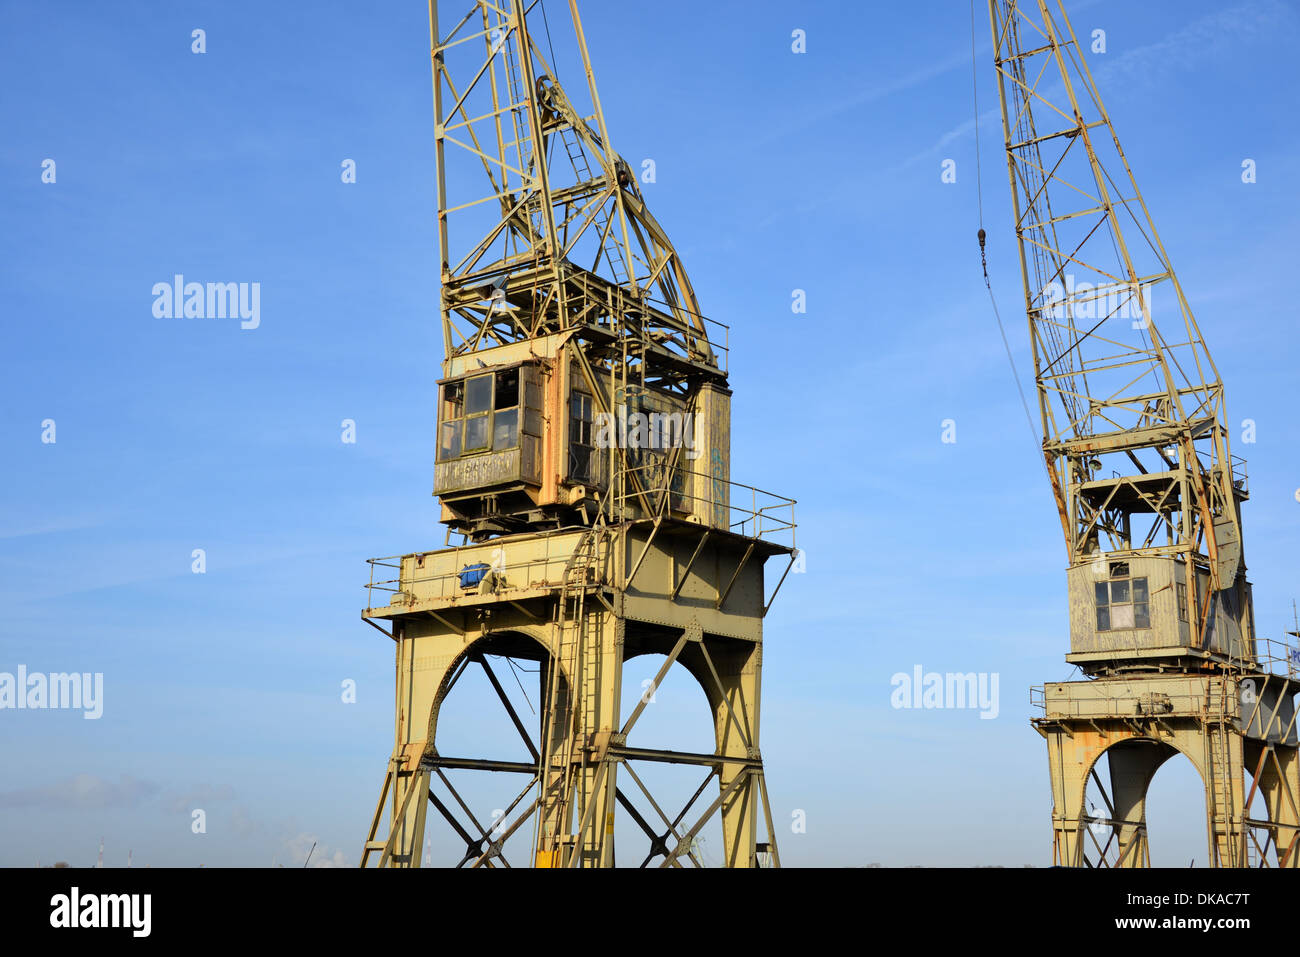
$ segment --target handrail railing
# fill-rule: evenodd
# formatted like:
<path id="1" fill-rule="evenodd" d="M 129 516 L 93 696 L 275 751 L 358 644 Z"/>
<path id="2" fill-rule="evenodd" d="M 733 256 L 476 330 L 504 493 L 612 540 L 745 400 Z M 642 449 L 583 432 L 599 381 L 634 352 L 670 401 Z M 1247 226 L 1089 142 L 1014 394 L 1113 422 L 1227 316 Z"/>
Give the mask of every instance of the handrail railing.
<path id="1" fill-rule="evenodd" d="M 1134 703 L 1143 710 L 1137 713 L 1158 716 L 1165 714 L 1189 714 L 1216 713 L 1219 706 L 1207 699 L 1203 690 L 1190 690 L 1185 693 L 1145 692 L 1134 686 L 1128 684 L 1128 693 L 1093 698 L 1069 696 L 1049 709 L 1044 685 L 1031 688 L 1031 706 L 1042 713 L 1073 718 L 1093 718 L 1131 714 Z M 1223 677 L 1203 673 L 1202 678 Z"/>
<path id="2" fill-rule="evenodd" d="M 1255 638 L 1255 659 L 1261 672 L 1292 678 L 1300 678 L 1300 649 L 1281 641 L 1268 638 Z"/>
<path id="3" fill-rule="evenodd" d="M 1256 638 L 1254 656 L 1233 659 L 1230 667 L 1236 669 L 1238 674 L 1261 674 L 1300 680 L 1300 648 L 1282 641 L 1266 638 Z M 1170 695 L 1170 704 L 1180 711 L 1195 711 L 1206 705 L 1199 693 L 1194 692 L 1183 695 Z M 1030 687 L 1030 700 L 1031 708 L 1045 714 L 1047 710 L 1046 684 Z M 1096 710 L 1100 699 L 1085 698 L 1071 699 L 1071 715 L 1090 714 Z M 1212 677 L 1213 673 L 1207 673 L 1204 677 Z"/>
<path id="4" fill-rule="evenodd" d="M 560 549 L 526 561 L 505 563 L 499 540 L 491 540 L 483 543 L 462 545 L 441 551 L 369 559 L 370 579 L 367 585 L 367 608 L 407 604 L 414 600 L 444 600 L 476 594 L 479 586 L 463 587 L 459 578 L 466 567 L 481 563 L 487 565 L 491 574 L 489 584 L 518 589 L 559 587 L 572 549 Z M 397 569 L 397 577 L 376 578 L 376 569 Z M 424 562 L 431 559 L 441 571 L 420 572 Z M 578 527 L 549 532 L 546 537 L 579 531 Z M 376 592 L 383 600 L 375 604 Z"/>
<path id="5" fill-rule="evenodd" d="M 1236 454 L 1232 454 L 1231 459 L 1232 459 L 1231 466 L 1233 483 L 1234 487 L 1249 496 L 1249 481 L 1245 458 Z"/>
<path id="6" fill-rule="evenodd" d="M 724 521 L 709 521 L 721 510 L 725 510 L 725 528 L 737 534 L 795 548 L 795 500 L 751 486 L 677 466 L 670 478 L 666 464 L 653 463 L 619 470 L 619 476 L 635 475 L 639 478 L 649 476 L 650 480 L 639 483 L 653 504 L 662 510 L 665 494 L 673 504 L 689 502 L 689 507 L 681 510 L 703 518 L 705 524 L 724 526 Z M 640 493 L 632 489 L 615 496 L 614 502 L 618 506 L 641 502 Z M 694 478 L 704 478 L 711 494 L 694 495 Z M 737 504 L 733 495 L 734 490 L 749 493 L 749 508 Z M 679 475 L 682 479 L 680 488 L 673 487 Z"/>
<path id="7" fill-rule="evenodd" d="M 367 589 L 367 609 L 421 601 L 463 598 L 477 593 L 479 586 L 463 587 L 459 578 L 467 566 L 481 563 L 489 566 L 488 587 L 516 589 L 551 588 L 560 586 L 572 548 L 558 547 L 552 555 L 548 548 L 541 557 L 506 565 L 500 539 L 437 551 L 369 559 L 370 573 Z M 707 477 L 710 496 L 695 495 L 692 483 L 684 480 L 682 490 L 671 492 L 673 504 L 690 503 L 689 511 L 702 517 L 705 525 L 713 525 L 743 536 L 795 548 L 794 500 L 750 486 L 677 468 L 683 480 L 691 476 Z M 662 483 L 653 483 L 647 497 L 661 508 L 666 490 Z M 564 537 L 581 530 L 578 526 L 544 533 L 541 538 Z M 631 490 L 614 499 L 620 506 L 639 499 L 637 493 Z M 665 465 L 645 465 L 623 471 L 644 473 L 654 468 L 666 474 Z M 733 501 L 733 489 L 747 493 L 748 507 Z M 725 509 L 725 514 L 714 523 L 715 509 Z M 423 570 L 426 560 L 434 563 L 428 570 Z"/>

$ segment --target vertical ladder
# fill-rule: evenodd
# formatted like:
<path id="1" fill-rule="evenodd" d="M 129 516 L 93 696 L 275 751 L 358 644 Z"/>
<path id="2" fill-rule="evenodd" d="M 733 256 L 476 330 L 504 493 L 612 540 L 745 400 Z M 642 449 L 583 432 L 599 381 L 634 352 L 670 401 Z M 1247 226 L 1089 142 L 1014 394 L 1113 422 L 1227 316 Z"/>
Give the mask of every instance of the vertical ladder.
<path id="1" fill-rule="evenodd" d="M 1217 866 L 1224 867 L 1241 866 L 1245 862 L 1238 859 L 1241 850 L 1239 841 L 1243 837 L 1235 823 L 1234 772 L 1229 739 L 1231 715 L 1228 697 L 1229 680 L 1220 677 L 1218 701 L 1210 701 L 1211 708 L 1207 709 L 1205 730 L 1208 815 L 1215 845 L 1211 850 L 1212 858 L 1218 857 Z M 1219 856 L 1226 852 L 1227 860 Z"/>
<path id="2" fill-rule="evenodd" d="M 372 855 L 378 855 L 378 867 L 414 866 L 419 857 L 423 830 L 423 815 L 421 811 L 412 827 L 411 846 L 408 852 L 400 855 L 395 853 L 394 840 L 399 826 L 407 826 L 406 815 L 413 799 L 425 801 L 426 779 L 418 764 L 414 767 L 406 768 L 406 759 L 399 753 L 390 758 L 378 802 L 363 846 L 360 865 L 363 869 L 368 866 Z M 381 831 L 381 824 L 386 816 L 388 820 L 388 831 L 385 836 Z M 385 808 L 391 796 L 391 806 Z"/>
<path id="3" fill-rule="evenodd" d="M 613 234 L 609 212 L 603 203 L 598 208 L 590 228 L 596 229 L 601 248 L 597 261 L 603 253 L 614 278 L 620 285 L 629 285 L 630 275 L 617 238 Z M 568 156 L 578 183 L 592 182 L 593 177 L 585 152 L 572 127 L 565 126 L 560 128 L 560 138 Z M 612 184 L 617 190 L 617 181 Z"/>
<path id="4" fill-rule="evenodd" d="M 538 846 L 542 853 L 549 852 L 555 864 L 565 864 L 559 855 L 564 843 L 560 829 L 569 830 L 568 817 L 574 791 L 580 784 L 579 750 L 587 734 L 595 728 L 599 705 L 598 685 L 599 675 L 594 668 L 586 668 L 589 631 L 585 601 L 588 586 L 595 580 L 605 528 L 595 525 L 585 531 L 568 559 L 562 576 L 556 623 L 558 654 L 551 668 L 548 712 L 553 722 L 559 703 L 559 679 L 562 673 L 569 677 L 568 729 L 550 727 L 540 755 L 539 774 L 543 808 L 538 818 L 553 820 L 558 831 L 549 835 L 539 835 Z M 551 782 L 558 773 L 561 789 L 546 809 Z M 551 748 L 558 735 L 559 748 Z"/>

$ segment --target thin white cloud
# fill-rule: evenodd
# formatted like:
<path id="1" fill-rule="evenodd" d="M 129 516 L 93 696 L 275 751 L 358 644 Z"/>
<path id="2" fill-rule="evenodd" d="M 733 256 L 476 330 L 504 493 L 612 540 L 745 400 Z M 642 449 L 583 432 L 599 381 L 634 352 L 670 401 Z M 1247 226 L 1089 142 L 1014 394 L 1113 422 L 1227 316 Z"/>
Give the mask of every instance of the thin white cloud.
<path id="1" fill-rule="evenodd" d="M 1088 64 L 1104 101 L 1111 90 L 1131 90 L 1138 82 L 1149 82 L 1157 76 L 1190 69 L 1230 42 L 1246 42 L 1275 33 L 1280 26 L 1297 21 L 1296 13 L 1278 0 L 1249 0 L 1195 20 L 1160 40 L 1100 60 L 1093 58 Z M 968 118 L 945 132 L 929 146 L 909 156 L 889 172 L 898 172 L 935 156 L 948 145 L 973 133 L 976 121 Z M 978 120 L 981 131 L 1000 140 L 1002 135 L 1000 105 L 980 112 Z M 996 87 L 981 74 L 979 91 L 982 100 L 991 95 L 996 99 Z M 1044 87 L 1044 95 L 1052 101 L 1060 91 L 1060 82 Z M 1095 4 L 1087 4 L 1069 8 L 1072 15 Z"/>
<path id="2" fill-rule="evenodd" d="M 0 519 L 0 540 L 42 536 L 99 527 L 103 526 L 109 519 L 101 517 L 73 517 L 55 518 L 34 524 L 30 524 L 29 515 L 15 515 L 6 520 Z"/>
<path id="3" fill-rule="evenodd" d="M 1247 0 L 1195 20 L 1158 41 L 1128 50 L 1090 66 L 1104 98 L 1108 89 L 1132 88 L 1134 84 L 1151 81 L 1155 77 L 1195 68 L 1199 62 L 1233 44 L 1276 35 L 1280 27 L 1289 23 L 1293 28 L 1297 19 L 1297 13 L 1279 0 Z"/>
<path id="4" fill-rule="evenodd" d="M 132 808 L 141 806 L 157 794 L 158 785 L 123 773 L 116 782 L 91 774 L 79 774 L 42 787 L 24 788 L 0 793 L 0 807 L 20 808 L 96 810 L 114 808 Z"/>
<path id="5" fill-rule="evenodd" d="M 320 842 L 316 834 L 301 832 L 296 835 L 283 841 L 276 856 L 279 863 L 286 867 L 345 868 L 349 866 L 343 851 L 336 848 L 332 849 Z"/>

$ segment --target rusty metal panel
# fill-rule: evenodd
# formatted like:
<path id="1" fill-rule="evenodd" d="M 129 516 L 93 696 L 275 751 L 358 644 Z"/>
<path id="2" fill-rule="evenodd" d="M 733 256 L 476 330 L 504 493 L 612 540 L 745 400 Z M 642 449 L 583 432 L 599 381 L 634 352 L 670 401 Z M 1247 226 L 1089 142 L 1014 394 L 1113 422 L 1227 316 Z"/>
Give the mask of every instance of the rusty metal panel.
<path id="1" fill-rule="evenodd" d="M 520 448 L 497 451 L 435 464 L 434 490 L 437 494 L 468 489 L 486 487 L 520 480 L 522 476 Z"/>

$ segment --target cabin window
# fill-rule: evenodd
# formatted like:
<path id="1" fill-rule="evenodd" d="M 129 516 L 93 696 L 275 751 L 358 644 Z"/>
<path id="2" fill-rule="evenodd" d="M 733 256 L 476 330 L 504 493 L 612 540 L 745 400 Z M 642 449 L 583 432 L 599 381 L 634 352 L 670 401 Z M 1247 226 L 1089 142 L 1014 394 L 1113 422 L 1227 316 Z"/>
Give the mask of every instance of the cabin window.
<path id="1" fill-rule="evenodd" d="M 505 410 L 495 411 L 493 419 L 493 451 L 499 451 L 515 447 L 518 439 L 518 407 Z"/>
<path id="2" fill-rule="evenodd" d="M 490 413 L 482 413 L 480 414 L 466 417 L 464 425 L 463 452 L 468 453 L 487 450 L 489 444 L 488 440 Z"/>
<path id="3" fill-rule="evenodd" d="M 1123 577 L 1094 583 L 1097 631 L 1106 631 L 1150 628 L 1150 607 L 1147 577 L 1135 578 Z M 1112 572 L 1119 569 L 1128 574 L 1127 563 L 1117 563 L 1112 566 Z"/>
<path id="4" fill-rule="evenodd" d="M 464 382 L 451 382 L 443 385 L 441 407 L 439 411 L 439 439 L 437 459 L 441 461 L 453 459 L 461 454 L 461 439 L 463 431 Z"/>
<path id="5" fill-rule="evenodd" d="M 465 409 L 467 415 L 480 414 L 490 411 L 492 407 L 493 385 L 493 375 L 481 375 L 465 380 Z"/>
<path id="6" fill-rule="evenodd" d="M 457 420 L 442 423 L 438 452 L 438 461 L 444 461 L 458 457 L 460 453 L 461 422 Z"/>
<path id="7" fill-rule="evenodd" d="M 509 450 L 519 445 L 519 368 L 481 374 L 443 385 L 437 461 L 443 461 L 474 453 Z"/>
<path id="8" fill-rule="evenodd" d="M 570 408 L 570 477 L 576 481 L 583 482 L 592 480 L 592 450 L 593 406 L 591 396 L 576 391 L 571 394 Z"/>
<path id="9" fill-rule="evenodd" d="M 489 446 L 489 435 L 493 401 L 493 374 L 473 376 L 465 381 L 465 415 L 462 453 L 468 453 L 487 450 Z"/>

